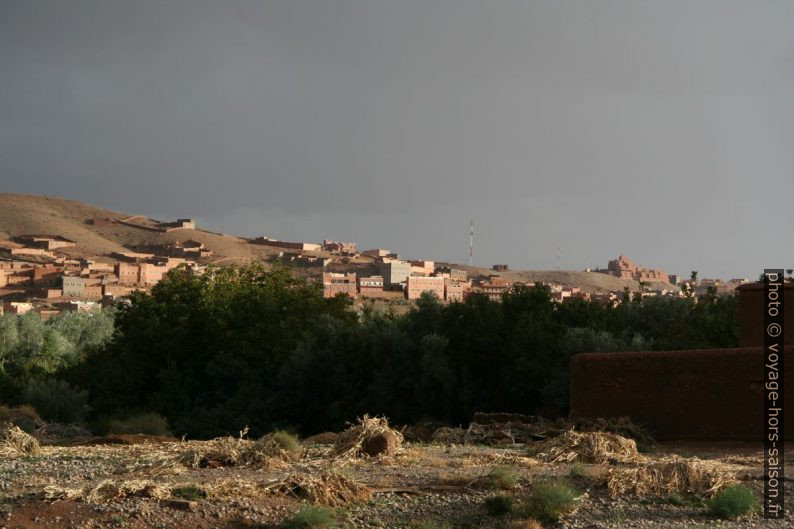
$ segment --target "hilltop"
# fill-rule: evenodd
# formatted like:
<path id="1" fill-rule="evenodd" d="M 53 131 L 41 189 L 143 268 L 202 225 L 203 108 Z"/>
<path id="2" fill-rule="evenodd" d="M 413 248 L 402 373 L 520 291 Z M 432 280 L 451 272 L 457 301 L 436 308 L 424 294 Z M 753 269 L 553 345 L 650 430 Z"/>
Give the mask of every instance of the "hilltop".
<path id="1" fill-rule="evenodd" d="M 111 252 L 130 251 L 145 251 L 177 242 L 192 240 L 202 243 L 212 250 L 212 256 L 200 259 L 205 264 L 232 264 L 271 259 L 279 253 L 279 249 L 251 243 L 250 239 L 204 230 L 200 226 L 195 229 L 186 228 L 173 231 L 160 231 L 146 229 L 165 219 L 154 220 L 61 198 L 0 192 L 0 239 L 32 234 L 60 235 L 77 243 L 75 248 L 64 249 L 63 253 L 76 257 L 107 257 Z M 638 282 L 600 273 L 579 271 L 510 270 L 497 273 L 510 282 L 532 283 L 536 281 L 558 284 L 567 287 L 580 287 L 584 292 L 639 290 Z M 333 263 L 328 270 L 341 271 L 371 270 L 375 274 L 374 260 L 366 255 Z M 453 263 L 439 263 L 467 270 L 470 276 L 495 274 L 488 268 L 474 267 Z M 330 258 L 330 253 L 319 250 L 302 252 L 307 255 Z M 649 283 L 650 288 L 677 288 L 667 283 Z M 118 223 L 131 217 L 139 226 Z M 95 219 L 112 221 L 94 224 Z"/>
<path id="2" fill-rule="evenodd" d="M 251 244 L 245 239 L 198 229 L 182 229 L 170 232 L 154 231 L 113 222 L 96 225 L 91 223 L 96 219 L 118 221 L 132 217 L 132 215 L 60 198 L 8 193 L 0 193 L 0 239 L 29 234 L 59 235 L 78 243 L 76 248 L 65 249 L 63 253 L 78 257 L 104 256 L 116 251 L 142 250 L 188 240 L 200 242 L 213 249 L 213 256 L 204 260 L 209 263 L 222 263 L 244 262 L 259 259 L 266 259 L 277 253 L 273 249 Z M 141 219 L 141 226 L 155 224 L 149 219 Z"/>

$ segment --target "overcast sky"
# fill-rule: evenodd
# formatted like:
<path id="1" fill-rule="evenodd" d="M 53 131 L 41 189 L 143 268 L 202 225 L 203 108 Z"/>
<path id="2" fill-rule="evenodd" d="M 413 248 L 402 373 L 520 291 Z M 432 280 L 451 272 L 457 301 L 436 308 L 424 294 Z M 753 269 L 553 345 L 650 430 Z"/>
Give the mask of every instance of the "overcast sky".
<path id="1" fill-rule="evenodd" d="M 516 268 L 553 269 L 558 245 L 566 270 L 602 265 L 622 252 L 641 264 L 686 274 L 696 268 L 702 277 L 756 277 L 764 267 L 794 267 L 794 1 L 780 1 L 343 0 L 221 1 L 173 0 L 0 0 L 0 190 L 61 196 L 129 212 L 169 218 L 192 215 L 208 228 L 237 234 L 317 241 L 326 238 L 358 241 L 361 247 L 388 247 L 407 257 L 466 261 L 469 219 L 475 219 L 475 264 L 507 263 Z"/>

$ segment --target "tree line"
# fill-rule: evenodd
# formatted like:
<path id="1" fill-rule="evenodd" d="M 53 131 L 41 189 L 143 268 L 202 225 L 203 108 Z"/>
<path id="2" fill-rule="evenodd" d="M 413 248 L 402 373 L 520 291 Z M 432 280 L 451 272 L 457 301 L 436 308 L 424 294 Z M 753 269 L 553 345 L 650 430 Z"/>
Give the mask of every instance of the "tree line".
<path id="1" fill-rule="evenodd" d="M 570 359 L 576 353 L 733 347 L 738 345 L 738 303 L 735 297 L 710 296 L 700 301 L 663 297 L 627 299 L 617 307 L 580 301 L 558 305 L 552 301 L 548 287 L 518 287 L 498 303 L 476 294 L 464 302 L 445 304 L 431 296 L 423 296 L 407 313 L 399 315 L 368 304 L 358 309 L 344 296 L 324 300 L 320 284 L 295 277 L 287 268 L 252 265 L 236 268 L 216 268 L 201 276 L 175 269 L 149 293 L 134 293 L 129 302 L 109 311 L 59 316 L 43 323 L 33 315 L 0 317 L 0 398 L 10 405 L 28 402 L 47 411 L 50 420 L 81 420 L 100 430 L 110 421 L 145 413 L 157 413 L 166 419 L 173 433 L 202 438 L 237 432 L 247 424 L 253 436 L 278 428 L 290 428 L 304 434 L 338 429 L 361 413 L 384 414 L 397 424 L 431 420 L 454 424 L 468 423 L 475 410 L 565 415 L 568 403 L 568 370 Z M 76 407 L 74 413 L 47 404 L 48 399 Z"/>

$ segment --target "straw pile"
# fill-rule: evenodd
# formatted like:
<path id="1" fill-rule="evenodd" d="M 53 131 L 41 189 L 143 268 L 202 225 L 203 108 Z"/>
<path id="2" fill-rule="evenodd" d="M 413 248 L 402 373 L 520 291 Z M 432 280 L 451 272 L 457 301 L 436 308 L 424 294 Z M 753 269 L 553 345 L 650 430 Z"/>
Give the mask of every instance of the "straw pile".
<path id="1" fill-rule="evenodd" d="M 38 440 L 26 433 L 17 426 L 6 423 L 0 427 L 0 445 L 5 451 L 9 451 L 15 454 L 28 455 L 34 455 L 40 452 L 40 444 Z"/>
<path id="2" fill-rule="evenodd" d="M 266 487 L 268 491 L 309 501 L 313 503 L 336 507 L 359 501 L 366 501 L 371 497 L 372 491 L 367 487 L 339 474 L 332 472 L 322 472 L 318 474 L 311 474 L 305 473 L 292 475 L 279 482 Z"/>
<path id="3" fill-rule="evenodd" d="M 701 461 L 696 459 L 690 460 L 677 460 L 657 461 L 633 467 L 611 469 L 606 476 L 606 485 L 611 496 L 616 496 L 630 494 L 638 497 L 653 496 L 662 496 L 676 492 L 710 497 L 726 486 L 736 482 L 735 476 L 729 474 L 721 473 L 714 468 L 710 468 Z"/>
<path id="4" fill-rule="evenodd" d="M 81 500 L 86 503 L 97 504 L 109 503 L 122 500 L 132 496 L 157 499 L 167 498 L 169 494 L 169 488 L 163 485 L 159 485 L 149 480 L 127 480 L 115 481 L 111 479 L 106 479 L 93 486 L 87 486 L 82 489 L 61 487 L 54 485 L 45 487 L 43 491 L 43 498 L 50 500 Z"/>
<path id="5" fill-rule="evenodd" d="M 277 434 L 267 434 L 258 440 L 254 441 L 241 438 L 223 437 L 204 442 L 191 443 L 191 449 L 183 453 L 179 461 L 189 468 L 210 468 L 245 465 L 261 468 L 283 468 L 286 463 L 295 461 L 301 457 L 301 448 L 286 445 Z"/>
<path id="6" fill-rule="evenodd" d="M 167 498 L 169 495 L 169 491 L 168 487 L 157 484 L 149 480 L 140 480 L 116 481 L 107 479 L 100 482 L 96 487 L 85 490 L 83 496 L 83 500 L 87 503 L 107 503 L 124 499 L 133 496 L 157 499 Z"/>
<path id="7" fill-rule="evenodd" d="M 636 462 L 642 459 L 637 450 L 636 442 L 632 439 L 628 439 L 615 434 L 603 432 L 578 432 L 569 429 L 561 435 L 543 443 L 536 458 L 547 463 L 570 462 L 578 461 L 583 463 Z"/>
<path id="8" fill-rule="evenodd" d="M 339 435 L 329 455 L 336 458 L 376 456 L 381 455 L 394 455 L 403 443 L 403 436 L 398 432 L 390 428 L 386 418 L 371 417 L 364 415 L 357 424 L 352 426 Z"/>

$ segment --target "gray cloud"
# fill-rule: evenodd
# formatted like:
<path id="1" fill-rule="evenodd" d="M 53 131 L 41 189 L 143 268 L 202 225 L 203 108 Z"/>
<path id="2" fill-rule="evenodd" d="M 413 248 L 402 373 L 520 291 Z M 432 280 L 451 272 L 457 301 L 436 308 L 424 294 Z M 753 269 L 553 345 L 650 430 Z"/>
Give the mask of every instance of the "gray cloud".
<path id="1" fill-rule="evenodd" d="M 794 31 L 794 4 L 787 1 L 752 3 L 738 1 L 508 1 L 441 0 L 140 1 L 77 0 L 70 2 L 5 0 L 0 23 L 0 183 L 4 190 L 65 196 L 126 211 L 165 216 L 194 215 L 214 229 L 313 240 L 334 237 L 391 247 L 409 256 L 464 260 L 469 217 L 477 222 L 476 252 L 479 263 L 507 262 L 517 267 L 551 268 L 558 244 L 567 268 L 594 266 L 623 251 L 642 264 L 683 272 L 697 267 L 703 276 L 752 276 L 765 266 L 794 266 L 794 253 L 786 242 L 794 180 Z"/>

